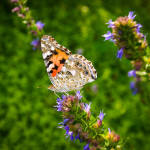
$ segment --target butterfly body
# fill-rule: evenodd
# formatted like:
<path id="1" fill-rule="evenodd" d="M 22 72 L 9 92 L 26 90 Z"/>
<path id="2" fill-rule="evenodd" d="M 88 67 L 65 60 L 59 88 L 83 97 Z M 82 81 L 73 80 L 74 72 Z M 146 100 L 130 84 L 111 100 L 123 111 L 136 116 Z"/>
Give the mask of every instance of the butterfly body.
<path id="1" fill-rule="evenodd" d="M 88 61 L 84 56 L 76 54 L 73 55 L 69 50 L 59 44 L 50 36 L 44 35 L 41 40 L 41 46 L 43 54 L 43 58 L 45 63 L 46 69 L 48 73 L 50 79 L 52 83 L 52 85 L 48 88 L 51 90 L 57 92 L 65 92 L 74 90 L 78 90 L 82 88 L 84 84 L 94 81 L 97 77 L 97 73 L 92 64 L 92 62 Z"/>

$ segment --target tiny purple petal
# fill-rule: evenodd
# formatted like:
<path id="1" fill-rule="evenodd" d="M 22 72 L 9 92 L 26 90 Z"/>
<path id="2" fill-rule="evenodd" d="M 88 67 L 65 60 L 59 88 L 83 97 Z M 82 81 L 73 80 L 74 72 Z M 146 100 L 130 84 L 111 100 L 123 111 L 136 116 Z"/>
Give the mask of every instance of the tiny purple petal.
<path id="1" fill-rule="evenodd" d="M 136 32 L 139 33 L 140 33 L 140 28 L 143 27 L 142 25 L 138 23 L 137 26 Z"/>
<path id="2" fill-rule="evenodd" d="M 65 126 L 66 131 L 66 135 L 69 135 L 69 126 L 67 126 L 69 125 Z"/>
<path id="3" fill-rule="evenodd" d="M 120 61 L 123 55 L 123 48 L 119 49 L 121 50 L 118 50 L 117 54 L 117 58 L 120 58 Z"/>
<path id="4" fill-rule="evenodd" d="M 19 12 L 20 11 L 20 7 L 16 7 L 12 9 L 12 12 Z"/>
<path id="5" fill-rule="evenodd" d="M 136 73 L 135 70 L 132 70 L 128 72 L 128 77 L 130 77 L 134 76 L 134 79 L 136 77 Z"/>
<path id="6" fill-rule="evenodd" d="M 78 97 L 79 101 L 83 96 L 80 95 L 80 91 L 78 91 L 77 90 L 76 95 Z"/>
<path id="7" fill-rule="evenodd" d="M 108 127 L 109 133 L 111 133 L 110 127 L 109 129 Z"/>
<path id="8" fill-rule="evenodd" d="M 84 110 L 88 113 L 89 112 L 91 107 L 90 108 L 91 103 L 90 101 L 89 105 L 85 103 Z"/>
<path id="9" fill-rule="evenodd" d="M 136 95 L 138 91 L 138 89 L 136 87 L 132 92 L 133 95 Z"/>
<path id="10" fill-rule="evenodd" d="M 130 88 L 131 90 L 135 88 L 135 83 L 136 82 L 132 81 L 130 83 Z"/>
<path id="11" fill-rule="evenodd" d="M 108 30 L 107 34 L 101 35 L 106 38 L 105 39 L 105 40 L 109 40 L 113 38 L 113 34 L 109 31 Z"/>
<path id="12" fill-rule="evenodd" d="M 102 121 L 104 116 L 105 116 L 106 113 L 104 114 L 102 109 L 102 113 L 100 110 L 100 113 L 98 117 L 100 118 L 100 121 Z"/>
<path id="13" fill-rule="evenodd" d="M 63 99 L 57 98 L 57 102 L 61 102 L 62 100 Z"/>
<path id="14" fill-rule="evenodd" d="M 133 96 L 134 95 L 138 92 L 138 87 L 137 89 L 136 85 L 134 81 L 131 81 L 130 84 L 130 88 L 132 91 Z"/>
<path id="15" fill-rule="evenodd" d="M 134 19 L 136 15 L 135 14 L 133 17 L 134 11 L 130 12 L 129 13 L 128 18 L 130 19 Z"/>
<path id="16" fill-rule="evenodd" d="M 66 97 L 65 95 L 62 95 L 62 96 L 63 101 Z"/>
<path id="17" fill-rule="evenodd" d="M 31 46 L 32 45 L 34 50 L 38 47 L 39 41 L 40 40 L 35 39 L 31 42 Z"/>
<path id="18" fill-rule="evenodd" d="M 85 146 L 84 144 L 84 150 L 90 150 L 89 145 L 89 143 L 88 142 Z"/>
<path id="19" fill-rule="evenodd" d="M 36 25 L 38 29 L 39 30 L 40 30 L 46 25 L 40 21 L 38 21 L 37 20 Z"/>
<path id="20" fill-rule="evenodd" d="M 54 106 L 58 108 L 57 111 L 62 111 L 62 104 L 63 100 L 59 98 L 57 98 L 57 104 L 59 105 L 56 106 Z"/>
<path id="21" fill-rule="evenodd" d="M 114 22 L 112 22 L 111 18 L 108 23 L 105 24 L 108 24 L 108 28 L 112 28 L 114 26 Z"/>
<path id="22" fill-rule="evenodd" d="M 39 41 L 35 39 L 31 42 L 31 45 L 36 46 L 34 47 L 38 46 Z"/>
<path id="23" fill-rule="evenodd" d="M 74 140 L 73 132 L 71 132 L 70 135 L 71 142 L 72 141 Z"/>
<path id="24" fill-rule="evenodd" d="M 80 137 L 79 134 L 75 136 L 75 140 L 79 139 L 80 141 Z"/>
<path id="25" fill-rule="evenodd" d="M 64 119 L 63 124 L 64 125 L 70 120 L 68 119 Z"/>

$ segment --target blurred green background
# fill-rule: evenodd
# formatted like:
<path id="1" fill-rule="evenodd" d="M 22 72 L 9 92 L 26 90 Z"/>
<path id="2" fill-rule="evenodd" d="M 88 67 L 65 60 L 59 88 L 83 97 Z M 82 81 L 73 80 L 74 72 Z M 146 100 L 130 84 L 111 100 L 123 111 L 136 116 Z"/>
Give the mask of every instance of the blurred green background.
<path id="1" fill-rule="evenodd" d="M 150 85 L 143 83 L 143 93 L 140 95 L 133 95 L 129 88 L 129 84 L 132 79 L 127 77 L 127 72 L 132 69 L 130 62 L 124 59 L 120 60 L 116 59 L 117 48 L 109 41 L 104 42 L 102 35 L 106 33 L 108 29 L 105 23 L 112 19 L 113 21 L 118 17 L 128 15 L 129 11 L 135 11 L 136 15 L 135 20 L 143 25 L 143 31 L 147 36 L 148 43 L 150 39 L 149 32 L 150 34 L 150 0 L 144 0 L 123 1 L 115 0 L 116 1 L 108 0 L 89 0 L 85 1 L 81 0 L 41 0 L 43 1 L 29 0 L 28 4 L 36 20 L 40 20 L 45 23 L 44 29 L 46 34 L 52 35 L 58 42 L 69 49 L 74 53 L 80 50 L 87 59 L 92 61 L 98 73 L 98 79 L 94 82 L 87 84 L 82 90 L 84 96 L 88 102 L 92 101 L 92 111 L 94 116 L 98 116 L 100 110 L 104 110 L 106 114 L 104 120 L 108 125 L 112 129 L 124 139 L 128 139 L 125 149 L 130 150 L 150 150 L 150 104 L 149 99 Z M 48 77 L 40 50 L 33 51 L 30 44 L 33 39 L 28 33 L 26 27 L 21 20 L 16 14 L 12 14 L 11 10 L 14 6 L 7 0 L 1 0 L 0 3 L 0 150 L 70 150 L 83 149 L 83 145 L 78 142 L 68 142 L 64 135 L 65 131 L 57 128 L 58 123 L 62 121 L 61 113 L 56 111 L 53 106 L 56 105 L 56 97 L 54 93 L 44 88 L 36 88 L 40 86 L 46 86 L 51 84 Z M 94 87 L 97 91 L 93 91 Z"/>

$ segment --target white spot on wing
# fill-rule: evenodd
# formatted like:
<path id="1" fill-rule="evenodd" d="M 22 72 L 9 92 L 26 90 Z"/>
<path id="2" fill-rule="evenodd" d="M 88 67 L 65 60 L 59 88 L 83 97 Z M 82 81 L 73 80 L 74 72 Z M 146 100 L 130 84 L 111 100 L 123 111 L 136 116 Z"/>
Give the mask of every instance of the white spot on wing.
<path id="1" fill-rule="evenodd" d="M 44 60 L 47 56 L 47 54 L 45 53 L 41 54 L 43 55 L 43 58 Z"/>
<path id="2" fill-rule="evenodd" d="M 51 46 L 51 50 L 53 51 L 55 49 L 54 46 Z"/>
<path id="3" fill-rule="evenodd" d="M 71 72 L 74 77 L 76 72 L 75 70 L 74 70 L 70 70 L 70 72 Z"/>
<path id="4" fill-rule="evenodd" d="M 46 69 L 48 73 L 49 71 L 50 73 L 50 68 L 49 67 Z"/>

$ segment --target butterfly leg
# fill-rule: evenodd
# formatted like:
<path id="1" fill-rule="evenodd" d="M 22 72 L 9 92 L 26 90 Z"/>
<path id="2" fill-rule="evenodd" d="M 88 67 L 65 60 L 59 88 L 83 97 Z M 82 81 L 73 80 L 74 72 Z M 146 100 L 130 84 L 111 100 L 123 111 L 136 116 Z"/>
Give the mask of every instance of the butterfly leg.
<path id="1" fill-rule="evenodd" d="M 54 90 L 54 94 L 58 97 L 60 98 L 56 93 Z"/>

